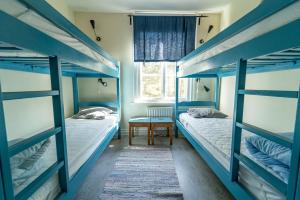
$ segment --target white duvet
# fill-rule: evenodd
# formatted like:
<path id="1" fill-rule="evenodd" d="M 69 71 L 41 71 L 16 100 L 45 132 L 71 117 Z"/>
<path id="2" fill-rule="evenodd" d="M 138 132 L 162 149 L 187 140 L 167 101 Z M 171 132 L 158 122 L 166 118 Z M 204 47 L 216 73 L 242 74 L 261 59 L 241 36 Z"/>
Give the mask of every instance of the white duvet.
<path id="1" fill-rule="evenodd" d="M 232 119 L 202 118 L 195 118 L 191 117 L 188 113 L 182 113 L 179 118 L 181 122 L 193 137 L 195 139 L 205 147 L 229 172 L 230 168 L 231 143 L 232 137 Z M 239 180 L 257 199 L 272 200 L 280 200 L 285 199 L 284 196 L 268 184 L 261 178 L 256 175 L 248 169 L 243 165 L 241 165 L 239 173 Z M 245 154 L 251 158 L 244 146 L 244 137 L 251 133 L 247 132 L 243 132 L 243 136 L 241 144 L 241 152 Z"/>
<path id="2" fill-rule="evenodd" d="M 117 125 L 118 121 L 118 115 L 111 115 L 102 120 L 81 120 L 69 118 L 65 120 L 66 128 L 67 144 L 69 177 L 72 178 L 72 177 L 92 154 L 100 144 L 111 129 Z M 19 187 L 15 188 L 15 195 L 19 192 L 46 170 L 49 167 L 57 161 L 56 150 L 55 138 L 52 136 L 50 145 L 46 151 L 41 158 L 41 163 L 44 163 L 42 168 L 38 171 Z M 58 177 L 54 176 L 31 197 L 30 200 L 47 200 L 54 199 L 60 190 L 58 182 Z"/>

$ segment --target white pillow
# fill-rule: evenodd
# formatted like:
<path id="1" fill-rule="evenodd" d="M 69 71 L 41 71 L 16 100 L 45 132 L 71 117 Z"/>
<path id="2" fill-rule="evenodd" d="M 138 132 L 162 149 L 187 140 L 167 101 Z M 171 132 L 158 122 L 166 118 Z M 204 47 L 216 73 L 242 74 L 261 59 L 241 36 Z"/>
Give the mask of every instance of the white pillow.
<path id="1" fill-rule="evenodd" d="M 78 114 L 81 115 L 86 115 L 97 111 L 107 113 L 107 115 L 113 113 L 114 111 L 108 108 L 104 107 L 91 107 L 89 108 L 85 108 L 81 110 L 80 110 Z"/>

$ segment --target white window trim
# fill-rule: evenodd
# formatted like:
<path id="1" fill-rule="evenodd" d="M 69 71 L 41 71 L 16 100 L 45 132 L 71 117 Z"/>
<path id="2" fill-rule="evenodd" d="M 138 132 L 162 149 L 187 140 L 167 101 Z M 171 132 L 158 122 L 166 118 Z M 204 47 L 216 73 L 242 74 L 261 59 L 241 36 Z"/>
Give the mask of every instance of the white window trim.
<path id="1" fill-rule="evenodd" d="M 171 98 L 166 97 L 166 93 L 167 91 L 165 86 L 166 82 L 166 67 L 163 67 L 163 70 L 161 71 L 163 79 L 161 84 L 162 90 L 163 95 L 164 93 L 164 98 L 144 98 L 140 96 L 141 92 L 140 83 L 141 74 L 140 69 L 141 71 L 140 64 L 142 63 L 138 62 L 135 62 L 134 65 L 135 65 L 134 92 L 134 103 L 155 104 L 174 104 L 175 102 L 175 96 Z"/>

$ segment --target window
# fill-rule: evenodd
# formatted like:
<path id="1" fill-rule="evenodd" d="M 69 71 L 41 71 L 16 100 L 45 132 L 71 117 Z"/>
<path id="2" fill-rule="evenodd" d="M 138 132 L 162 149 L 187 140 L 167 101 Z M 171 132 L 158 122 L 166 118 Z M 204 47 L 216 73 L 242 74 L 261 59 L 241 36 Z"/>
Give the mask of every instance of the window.
<path id="1" fill-rule="evenodd" d="M 138 62 L 136 64 L 137 68 L 137 72 L 136 102 L 175 102 L 175 88 L 176 66 L 176 62 Z M 186 85 L 184 80 L 181 80 L 182 83 L 179 84 L 179 96 L 181 97 L 186 96 Z"/>

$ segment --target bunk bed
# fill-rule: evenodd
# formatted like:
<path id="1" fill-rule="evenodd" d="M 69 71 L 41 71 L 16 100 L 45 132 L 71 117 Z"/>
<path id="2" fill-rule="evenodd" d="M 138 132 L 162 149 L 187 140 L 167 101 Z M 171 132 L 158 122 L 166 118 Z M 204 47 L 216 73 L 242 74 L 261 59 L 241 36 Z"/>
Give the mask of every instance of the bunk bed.
<path id="1" fill-rule="evenodd" d="M 224 184 L 236 199 L 300 199 L 300 193 L 300 102 L 299 91 L 263 90 L 251 90 L 245 89 L 246 75 L 252 73 L 286 70 L 299 68 L 300 54 L 300 28 L 300 2 L 292 0 L 282 1 L 263 0 L 261 4 L 242 18 L 182 59 L 177 64 L 176 91 L 176 138 L 179 130 L 181 132 Z M 291 98 L 297 100 L 297 111 L 292 139 L 243 122 L 244 100 L 245 95 L 255 95 L 282 98 Z M 279 176 L 273 171 L 263 165 L 245 152 L 244 147 L 245 137 L 249 134 L 253 134 L 287 148 L 291 149 L 291 160 L 286 180 Z M 186 113 L 188 107 L 206 107 L 219 108 L 220 83 L 221 78 L 227 76 L 236 76 L 235 101 L 233 119 L 219 119 L 207 118 L 195 119 Z M 178 86 L 180 78 L 210 78 L 215 79 L 215 97 L 213 101 L 180 101 Z"/>
<path id="2" fill-rule="evenodd" d="M 0 143 L 0 200 L 11 199 L 71 199 L 92 167 L 115 135 L 120 138 L 121 103 L 120 98 L 120 64 L 92 40 L 59 13 L 45 1 L 17 0 L 0 0 L 0 69 L 12 70 L 44 74 L 50 74 L 51 90 L 47 91 L 35 91 L 3 92 L 0 88 L 0 122 L 1 126 Z M 40 97 L 52 97 L 54 121 L 54 127 L 25 139 L 14 141 L 8 141 L 6 127 L 3 102 Z M 111 102 L 81 102 L 79 98 L 78 81 L 80 77 L 93 78 L 111 78 L 116 80 L 116 100 Z M 115 112 L 109 115 L 102 120 L 80 120 L 72 118 L 64 119 L 64 108 L 62 94 L 62 76 L 72 77 L 74 106 L 74 115 L 83 107 L 111 107 Z M 41 155 L 32 154 L 30 158 L 39 157 L 38 170 L 24 179 L 22 183 L 13 181 L 13 172 L 14 157 L 20 155 L 25 152 L 29 153 L 37 149 Z M 29 162 L 22 169 L 27 169 Z M 31 165 L 31 171 L 35 169 Z"/>

